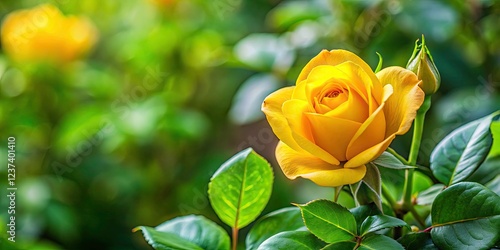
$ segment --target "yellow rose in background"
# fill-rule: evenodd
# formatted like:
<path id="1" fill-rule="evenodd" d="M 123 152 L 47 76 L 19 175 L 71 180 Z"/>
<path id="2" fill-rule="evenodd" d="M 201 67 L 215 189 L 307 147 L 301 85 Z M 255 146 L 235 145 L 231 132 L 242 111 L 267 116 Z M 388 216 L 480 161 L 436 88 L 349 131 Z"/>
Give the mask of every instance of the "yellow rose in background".
<path id="1" fill-rule="evenodd" d="M 390 144 L 395 137 L 408 131 L 416 114 L 424 99 L 424 92 L 417 86 L 420 82 L 414 73 L 401 67 L 388 67 L 375 74 L 367 64 L 355 54 L 344 50 L 324 50 L 307 64 L 301 72 L 294 86 L 281 89 L 269 95 L 264 101 L 262 108 L 274 132 L 280 140 L 276 150 L 276 158 L 285 175 L 291 179 L 301 177 L 309 179 L 321 186 L 338 186 L 355 183 L 361 180 L 366 172 L 365 164 L 377 158 Z"/>
<path id="2" fill-rule="evenodd" d="M 79 58 L 89 51 L 95 43 L 97 38 L 97 31 L 90 21 L 84 18 L 72 16 L 65 17 L 55 6 L 49 4 L 45 4 L 32 9 L 15 11 L 11 13 L 4 19 L 1 31 L 1 37 L 3 49 L 10 57 L 19 62 L 44 61 L 50 61 L 60 63 L 72 61 Z"/>

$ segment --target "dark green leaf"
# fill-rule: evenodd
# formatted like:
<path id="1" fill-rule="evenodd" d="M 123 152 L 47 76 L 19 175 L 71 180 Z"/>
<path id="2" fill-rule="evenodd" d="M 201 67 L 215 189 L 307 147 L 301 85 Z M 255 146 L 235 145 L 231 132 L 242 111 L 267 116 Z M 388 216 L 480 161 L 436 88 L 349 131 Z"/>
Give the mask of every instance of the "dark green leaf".
<path id="1" fill-rule="evenodd" d="M 282 232 L 275 235 L 264 241 L 258 248 L 260 250 L 267 250 L 271 249 L 276 250 L 290 250 L 294 249 L 315 250 L 322 248 L 326 244 L 314 236 L 314 235 L 307 231 L 289 231 L 287 232 Z"/>
<path id="2" fill-rule="evenodd" d="M 397 158 L 392 154 L 386 151 L 384 151 L 378 158 L 371 162 L 378 166 L 387 168 L 396 169 L 405 169 L 416 168 L 414 167 L 405 165 Z"/>
<path id="3" fill-rule="evenodd" d="M 302 219 L 301 213 L 299 208 L 295 207 L 288 207 L 275 211 L 264 216 L 259 219 L 251 229 L 248 234 L 246 238 L 246 249 L 249 250 L 256 249 L 263 242 L 270 237 L 281 232 L 288 231 L 293 231 L 304 227 L 304 223 Z"/>
<path id="4" fill-rule="evenodd" d="M 373 215 L 375 216 L 370 216 L 365 219 L 362 224 L 360 228 L 360 235 L 363 236 L 369 233 L 377 231 L 383 229 L 387 228 L 408 226 L 405 222 L 397 218 L 385 215 Z"/>
<path id="5" fill-rule="evenodd" d="M 419 193 L 418 197 L 417 198 L 417 204 L 422 205 L 428 205 L 432 204 L 435 198 L 445 187 L 443 184 L 435 184 L 429 188 Z"/>
<path id="6" fill-rule="evenodd" d="M 137 227 L 143 232 L 144 237 L 148 243 L 155 249 L 164 250 L 204 250 L 201 247 L 181 237 L 174 233 L 166 232 L 162 232 L 158 231 L 153 228 L 144 226 Z"/>
<path id="7" fill-rule="evenodd" d="M 391 238 L 384 235 L 374 234 L 372 234 L 362 240 L 360 246 L 356 249 L 359 250 L 377 250 L 381 249 L 400 250 L 404 250 L 404 248 L 395 240 Z"/>
<path id="8" fill-rule="evenodd" d="M 240 152 L 224 163 L 213 176 L 209 185 L 209 199 L 214 210 L 222 221 L 233 228 L 241 228 L 252 222 L 262 211 L 266 205 L 271 195 L 273 180 L 273 175 L 271 167 L 267 161 L 250 148 Z"/>
<path id="9" fill-rule="evenodd" d="M 344 241 L 342 242 L 338 242 L 330 244 L 321 249 L 322 250 L 352 250 L 356 249 L 356 242 L 350 241 Z"/>
<path id="10" fill-rule="evenodd" d="M 486 158 L 490 150 L 492 142 L 492 138 L 490 130 L 490 125 L 498 116 L 498 112 L 488 116 L 469 123 L 453 131 L 440 142 L 433 151 L 431 155 L 431 169 L 434 175 L 439 181 L 448 186 L 462 181 L 471 175 L 481 164 Z"/>
<path id="11" fill-rule="evenodd" d="M 463 182 L 454 185 L 446 189 L 437 196 L 432 206 L 431 215 L 433 227 L 431 231 L 432 240 L 439 248 L 446 249 L 462 249 L 466 248 L 483 249 L 487 249 L 493 246 L 500 238 L 500 197 L 492 191 L 477 183 L 467 182 Z"/>
<path id="12" fill-rule="evenodd" d="M 416 233 L 409 233 L 405 235 L 398 240 L 399 243 L 405 247 L 405 249 L 431 250 L 438 250 L 438 249 L 434 244 L 431 238 L 431 237 L 430 233 L 420 232 Z"/>
<path id="13" fill-rule="evenodd" d="M 378 209 L 374 203 L 372 203 L 368 205 L 364 205 L 360 206 L 350 209 L 350 211 L 354 216 L 356 221 L 357 227 L 357 232 L 361 231 L 360 230 L 361 225 L 363 222 L 368 216 L 377 215 L 381 214 L 380 210 L 378 210 Z"/>
<path id="14" fill-rule="evenodd" d="M 328 200 L 316 200 L 303 205 L 298 205 L 301 210 L 304 221 L 309 231 L 327 243 L 331 243 L 351 240 L 355 237 L 357 228 L 354 216 L 345 208 L 340 205 Z"/>

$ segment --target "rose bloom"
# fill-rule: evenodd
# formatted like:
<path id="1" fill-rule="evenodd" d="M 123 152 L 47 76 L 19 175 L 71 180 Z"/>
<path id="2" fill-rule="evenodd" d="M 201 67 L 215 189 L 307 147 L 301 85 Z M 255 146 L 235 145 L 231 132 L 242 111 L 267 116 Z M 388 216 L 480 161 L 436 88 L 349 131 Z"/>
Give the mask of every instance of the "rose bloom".
<path id="1" fill-rule="evenodd" d="M 296 82 L 296 86 L 282 88 L 271 94 L 263 101 L 262 109 L 274 132 L 280 140 L 276 149 L 276 158 L 284 174 L 291 179 L 301 177 L 309 179 L 319 185 L 334 187 L 359 182 L 366 173 L 366 164 L 380 156 L 388 147 L 396 135 L 401 135 L 408 131 L 425 96 L 422 90 L 418 86 L 420 82 L 414 73 L 401 67 L 388 67 L 375 74 L 369 66 L 355 54 L 344 50 L 324 51 L 310 61 L 302 70 Z"/>
<path id="2" fill-rule="evenodd" d="M 1 31 L 1 38 L 4 51 L 13 59 L 20 62 L 45 61 L 60 62 L 68 62 L 77 59 L 90 50 L 95 43 L 97 38 L 97 31 L 90 21 L 84 18 L 72 16 L 65 17 L 54 5 L 46 4 L 31 9 L 15 11 L 11 13 L 4 19 Z"/>

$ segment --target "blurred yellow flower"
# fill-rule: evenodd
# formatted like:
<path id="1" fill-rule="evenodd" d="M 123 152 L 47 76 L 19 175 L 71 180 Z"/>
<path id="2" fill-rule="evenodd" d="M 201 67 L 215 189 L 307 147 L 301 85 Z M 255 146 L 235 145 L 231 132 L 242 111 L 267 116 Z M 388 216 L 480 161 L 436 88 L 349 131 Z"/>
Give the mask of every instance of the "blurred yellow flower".
<path id="1" fill-rule="evenodd" d="M 69 62 L 77 59 L 81 57 L 91 49 L 97 40 L 97 30 L 90 21 L 85 18 L 72 16 L 64 16 L 55 6 L 48 4 L 44 4 L 28 10 L 21 10 L 10 13 L 4 20 L 1 30 L 1 38 L 4 52 L 18 62 L 28 62 L 49 61 L 59 63 Z"/>
<path id="2" fill-rule="evenodd" d="M 351 52 L 343 50 L 324 50 L 307 64 L 301 72 L 294 86 L 281 89 L 271 94 L 265 99 L 262 108 L 274 132 L 280 140 L 276 150 L 277 160 L 285 175 L 292 180 L 298 177 L 310 179 L 319 185 L 332 187 L 355 183 L 361 180 L 366 172 L 365 164 L 379 157 L 396 136 L 406 133 L 410 128 L 417 111 L 424 99 L 424 92 L 417 86 L 420 82 L 414 73 L 401 67 L 388 67 L 375 74 L 363 60 Z"/>

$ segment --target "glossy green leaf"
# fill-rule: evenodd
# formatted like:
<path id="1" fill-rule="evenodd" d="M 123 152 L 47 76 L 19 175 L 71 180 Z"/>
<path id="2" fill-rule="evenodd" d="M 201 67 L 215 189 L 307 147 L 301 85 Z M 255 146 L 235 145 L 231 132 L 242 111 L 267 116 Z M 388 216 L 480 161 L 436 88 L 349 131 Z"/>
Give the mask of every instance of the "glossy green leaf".
<path id="1" fill-rule="evenodd" d="M 493 246 L 496 242 L 500 240 L 500 196 L 478 183 L 466 182 L 462 182 L 449 187 L 437 196 L 432 206 L 431 215 L 433 227 L 431 231 L 432 240 L 439 248 L 446 249 L 470 249 L 471 247 L 475 249 L 487 249 Z"/>
<path id="2" fill-rule="evenodd" d="M 370 216 L 365 219 L 362 224 L 360 228 L 360 235 L 363 236 L 369 233 L 378 231 L 379 230 L 387 228 L 408 226 L 405 222 L 397 218 L 385 215 L 373 215 L 375 216 Z"/>
<path id="3" fill-rule="evenodd" d="M 142 231 L 148 243 L 157 249 L 176 249 L 177 245 L 183 246 L 185 245 L 189 248 L 179 248 L 182 249 L 195 249 L 216 250 L 229 249 L 230 245 L 230 240 L 226 231 L 217 224 L 202 216 L 198 215 L 190 215 L 188 216 L 178 217 L 165 222 L 154 228 L 148 227 L 139 227 Z"/>
<path id="4" fill-rule="evenodd" d="M 271 249 L 276 250 L 290 250 L 294 249 L 315 250 L 322 248 L 326 244 L 323 242 L 308 231 L 288 231 L 286 232 L 282 232 L 275 235 L 264 241 L 257 249 L 260 250 L 267 250 Z"/>
<path id="5" fill-rule="evenodd" d="M 434 175 L 439 181 L 448 186 L 462 181 L 471 175 L 481 164 L 486 158 L 490 150 L 492 143 L 492 138 L 490 130 L 490 125 L 498 116 L 498 112 L 488 116 L 469 123 L 453 131 L 440 142 L 433 151 L 431 155 L 431 169 Z"/>
<path id="6" fill-rule="evenodd" d="M 257 218 L 266 205 L 271 195 L 273 180 L 273 175 L 272 170 L 268 162 L 250 148 L 240 152 L 224 163 L 213 176 L 209 184 L 209 199 L 214 210 L 222 221 L 233 228 L 241 228 L 247 225 Z"/>
<path id="7" fill-rule="evenodd" d="M 377 250 L 381 249 L 400 250 L 404 250 L 404 248 L 395 240 L 391 238 L 384 235 L 374 234 L 372 234 L 362 240 L 360 246 L 356 249 L 359 250 Z"/>
<path id="8" fill-rule="evenodd" d="M 407 169 L 414 168 L 416 167 L 406 165 L 404 164 L 397 158 L 392 154 L 386 151 L 384 151 L 378 158 L 372 161 L 375 165 L 382 167 L 394 169 Z"/>
<path id="9" fill-rule="evenodd" d="M 359 232 L 362 224 L 365 219 L 370 216 L 377 215 L 381 214 L 380 210 L 378 210 L 378 209 L 374 203 L 372 203 L 368 205 L 364 205 L 360 206 L 350 209 L 350 211 L 354 216 L 356 221 L 357 227 L 357 232 Z"/>
<path id="10" fill-rule="evenodd" d="M 406 249 L 430 250 L 438 250 L 438 249 L 434 244 L 431 238 L 431 237 L 430 233 L 423 232 L 419 232 L 417 233 L 409 233 L 398 239 L 398 242 Z"/>
<path id="11" fill-rule="evenodd" d="M 257 249 L 260 244 L 272 236 L 281 232 L 288 231 L 293 231 L 304 227 L 304 222 L 303 222 L 301 213 L 299 208 L 295 207 L 288 207 L 273 212 L 266 215 L 260 218 L 254 225 L 249 232 L 246 238 L 246 249 L 248 250 Z"/>
<path id="12" fill-rule="evenodd" d="M 432 204 L 434 200 L 439 193 L 444 190 L 445 186 L 442 184 L 436 184 L 419 193 L 417 197 L 417 204 L 422 205 L 428 205 Z"/>
<path id="13" fill-rule="evenodd" d="M 321 249 L 322 250 L 340 250 L 338 249 L 345 250 L 352 250 L 356 249 L 357 244 L 353 241 L 345 241 L 341 242 L 338 242 L 330 244 Z"/>
<path id="14" fill-rule="evenodd" d="M 325 242 L 330 243 L 345 241 L 349 241 L 355 237 L 357 228 L 354 216 L 345 208 L 338 204 L 328 200 L 315 200 L 303 205 L 298 205 L 301 210 L 305 224 L 309 231 Z"/>
<path id="15" fill-rule="evenodd" d="M 160 250 L 204 250 L 200 246 L 185 239 L 174 233 L 166 232 L 161 232 L 151 227 L 141 226 L 136 229 L 140 229 L 143 233 L 144 237 L 148 243 L 155 249 Z"/>

